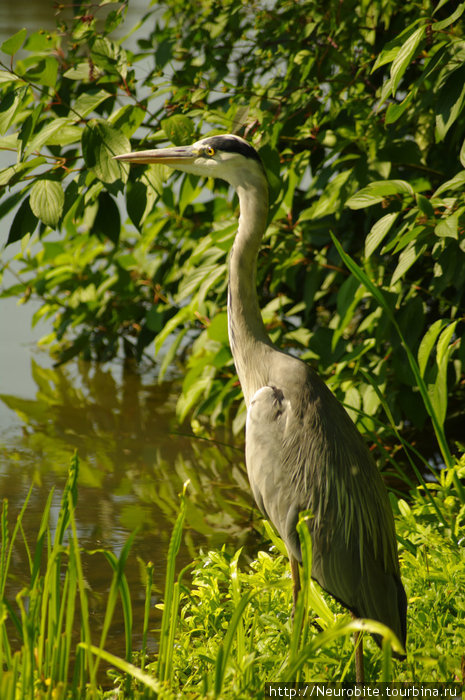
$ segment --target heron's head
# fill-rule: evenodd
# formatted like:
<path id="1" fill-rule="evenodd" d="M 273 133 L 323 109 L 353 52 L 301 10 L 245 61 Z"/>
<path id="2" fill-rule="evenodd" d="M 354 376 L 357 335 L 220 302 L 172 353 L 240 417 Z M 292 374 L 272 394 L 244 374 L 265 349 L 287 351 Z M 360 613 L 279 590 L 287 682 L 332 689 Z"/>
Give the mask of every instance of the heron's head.
<path id="1" fill-rule="evenodd" d="M 117 160 L 138 164 L 164 164 L 172 168 L 196 175 L 223 179 L 236 188 L 245 185 L 255 184 L 263 186 L 266 182 L 266 176 L 259 156 L 255 149 L 241 137 L 229 134 L 203 138 L 190 146 L 184 146 L 150 150 L 129 153 L 116 156 Z"/>

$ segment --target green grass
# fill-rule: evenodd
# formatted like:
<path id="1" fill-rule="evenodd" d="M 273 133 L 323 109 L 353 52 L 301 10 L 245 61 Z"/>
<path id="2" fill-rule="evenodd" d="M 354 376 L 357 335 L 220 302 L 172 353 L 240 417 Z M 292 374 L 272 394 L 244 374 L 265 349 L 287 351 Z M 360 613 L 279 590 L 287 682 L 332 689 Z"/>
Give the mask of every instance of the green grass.
<path id="1" fill-rule="evenodd" d="M 202 554 L 196 562 L 176 575 L 176 557 L 181 542 L 188 489 L 183 494 L 169 549 L 161 630 L 148 630 L 153 564 L 147 564 L 145 588 L 146 598 L 142 649 L 132 650 L 132 602 L 124 570 L 134 535 L 129 538 L 119 557 L 105 551 L 112 575 L 103 627 L 98 640 L 93 633 L 74 515 L 78 492 L 78 459 L 73 457 L 57 523 L 53 535 L 48 522 L 53 493 L 49 496 L 35 543 L 29 544 L 21 524 L 29 497 L 14 523 L 9 523 L 8 504 L 4 501 L 1 522 L 0 587 L 0 696 L 2 700 L 35 699 L 116 698 L 249 698 L 263 694 L 264 682 L 354 680 L 353 631 L 360 626 L 310 579 L 311 543 L 304 526 L 301 535 L 307 563 L 303 578 L 303 591 L 293 622 L 291 618 L 291 583 L 288 563 L 281 544 L 269 526 L 264 525 L 264 537 L 273 543 L 250 563 L 241 551 L 231 552 L 225 548 Z M 409 601 L 407 662 L 391 659 L 392 632 L 376 623 L 366 623 L 362 629 L 380 632 L 386 640 L 380 650 L 368 634 L 364 635 L 366 675 L 370 681 L 464 682 L 465 618 L 465 507 L 456 484 L 465 477 L 465 457 L 460 463 L 443 471 L 440 482 L 419 487 L 409 500 L 394 501 L 403 578 Z M 17 546 L 27 547 L 30 580 L 12 603 L 9 596 L 10 562 Z M 117 600 L 121 599 L 125 628 L 125 658 L 118 658 L 104 650 Z M 113 667 L 114 691 L 103 691 L 99 684 L 99 667 L 102 661 Z M 147 655 L 147 635 L 157 634 L 159 645 L 156 657 Z"/>

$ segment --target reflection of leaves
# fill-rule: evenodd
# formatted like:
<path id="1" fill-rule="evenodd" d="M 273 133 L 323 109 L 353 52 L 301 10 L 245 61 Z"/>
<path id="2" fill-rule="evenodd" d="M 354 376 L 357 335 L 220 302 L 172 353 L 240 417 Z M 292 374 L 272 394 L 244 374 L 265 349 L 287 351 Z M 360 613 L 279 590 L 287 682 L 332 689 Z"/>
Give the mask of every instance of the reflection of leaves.
<path id="1" fill-rule="evenodd" d="M 44 368 L 32 361 L 32 375 L 37 385 L 36 399 L 31 400 L 9 395 L 0 395 L 4 404 L 17 413 L 23 424 L 23 444 L 36 455 L 41 454 L 40 471 L 35 479 L 41 481 L 47 472 L 65 474 L 70 453 L 77 448 L 80 458 L 80 485 L 88 488 L 102 490 L 102 499 L 117 499 L 118 521 L 130 531 L 136 525 L 163 534 L 168 532 L 178 513 L 180 489 L 187 478 L 191 481 L 186 519 L 187 530 L 221 542 L 233 532 L 235 538 L 245 534 L 252 502 L 242 462 L 242 451 L 206 440 L 179 434 L 175 414 L 176 399 L 179 389 L 175 383 L 144 383 L 140 374 L 124 370 L 120 381 L 111 370 L 81 362 L 70 366 L 53 369 Z"/>
<path id="2" fill-rule="evenodd" d="M 0 399 L 7 407 L 16 412 L 19 417 L 25 422 L 29 424 L 35 421 L 42 421 L 46 419 L 49 409 L 49 405 L 45 402 L 24 399 L 10 395 L 0 394 Z"/>

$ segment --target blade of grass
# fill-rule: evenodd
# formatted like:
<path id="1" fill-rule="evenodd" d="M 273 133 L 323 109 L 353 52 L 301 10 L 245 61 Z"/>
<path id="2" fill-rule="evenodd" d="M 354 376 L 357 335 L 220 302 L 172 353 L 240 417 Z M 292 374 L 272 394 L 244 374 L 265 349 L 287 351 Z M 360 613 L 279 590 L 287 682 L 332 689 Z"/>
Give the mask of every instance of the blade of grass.
<path id="1" fill-rule="evenodd" d="M 133 678 L 157 695 L 160 694 L 160 697 L 163 697 L 164 686 L 158 680 L 127 661 L 116 656 L 98 647 L 81 642 L 79 646 L 89 654 L 93 654 L 99 658 L 107 662 Z"/>
<path id="2" fill-rule="evenodd" d="M 380 635 L 396 652 L 405 653 L 399 641 L 393 632 L 385 625 L 375 620 L 355 619 L 348 622 L 346 617 L 332 625 L 332 627 L 314 636 L 311 641 L 301 649 L 296 660 L 286 666 L 283 670 L 283 676 L 276 681 L 283 682 L 290 682 L 295 680 L 298 673 L 303 667 L 309 658 L 315 655 L 318 650 L 322 649 L 334 640 L 338 638 L 350 635 L 356 631 L 362 631 Z"/>
<path id="3" fill-rule="evenodd" d="M 109 551 L 103 551 L 104 556 L 113 568 L 113 575 L 107 602 L 104 622 L 99 646 L 103 650 L 110 627 L 119 593 L 122 605 L 125 633 L 126 661 L 130 662 L 132 655 L 132 637 L 133 619 L 131 598 L 128 583 L 124 571 L 129 553 L 137 533 L 136 529 L 129 537 L 121 551 L 119 558 Z M 96 673 L 99 665 L 99 660 L 97 657 L 96 666 Z M 130 679 L 128 676 L 128 693 L 129 691 Z"/>
<path id="4" fill-rule="evenodd" d="M 11 558 L 18 531 L 20 528 L 24 514 L 32 493 L 33 486 L 31 484 L 23 505 L 17 517 L 15 526 L 10 539 L 8 538 L 8 501 L 4 498 L 2 512 L 2 550 L 1 557 L 0 580 L 0 597 L 3 597 L 5 588 L 6 580 L 10 565 Z M 9 546 L 4 548 L 4 543 L 8 542 L 9 539 Z M 30 553 L 28 548 L 26 545 L 26 550 L 30 559 Z M 8 553 L 5 558 L 6 551 Z"/>
<path id="5" fill-rule="evenodd" d="M 76 524 L 73 509 L 69 511 L 70 517 L 71 533 L 70 548 L 73 552 L 76 568 L 77 587 L 78 587 L 81 610 L 81 630 L 84 640 L 86 653 L 85 657 L 89 676 L 89 698 L 97 697 L 96 669 L 92 653 L 90 649 L 91 645 L 90 618 L 88 604 L 86 583 L 84 578 Z M 80 678 L 81 688 L 84 681 L 84 663 L 78 665 L 80 672 Z M 72 497 L 70 493 L 70 506 L 72 503 Z"/>
<path id="6" fill-rule="evenodd" d="M 145 597 L 144 614 L 142 638 L 141 663 L 141 669 L 144 670 L 145 666 L 149 620 L 151 605 L 151 596 L 154 568 L 154 564 L 150 561 L 146 566 L 146 576 Z"/>
<path id="7" fill-rule="evenodd" d="M 221 644 L 218 652 L 215 666 L 214 697 L 219 697 L 221 694 L 228 661 L 231 651 L 233 642 L 243 614 L 247 605 L 257 592 L 256 590 L 250 590 L 242 597 L 235 608 L 228 627 L 224 640 Z"/>
<path id="8" fill-rule="evenodd" d="M 118 558 L 111 552 L 103 550 L 103 554 L 113 569 L 113 577 L 107 602 L 106 611 L 100 642 L 100 649 L 104 647 L 111 622 L 118 595 L 120 595 L 123 609 L 123 613 L 125 625 L 126 657 L 129 661 L 132 653 L 132 607 L 129 588 L 124 571 L 129 553 L 137 533 L 136 529 L 129 537 L 124 545 Z"/>
<path id="9" fill-rule="evenodd" d="M 382 657 L 381 682 L 389 683 L 392 679 L 392 651 L 391 646 L 388 642 L 387 639 L 383 639 L 382 646 Z"/>
<path id="10" fill-rule="evenodd" d="M 232 597 L 233 601 L 236 606 L 240 603 L 241 597 L 241 590 L 238 567 L 238 560 L 242 551 L 241 547 L 234 555 L 230 563 L 229 570 L 230 568 L 230 574 Z M 237 657 L 240 659 L 244 658 L 246 654 L 245 645 L 245 630 L 241 619 L 238 624 L 237 635 Z"/>
<path id="11" fill-rule="evenodd" d="M 453 459 L 449 449 L 442 425 L 432 404 L 427 387 L 421 373 L 418 363 L 408 345 L 389 305 L 384 295 L 369 278 L 366 274 L 344 250 L 332 232 L 331 237 L 342 260 L 349 270 L 375 299 L 385 312 L 396 331 L 400 339 L 407 356 L 409 364 L 415 378 L 416 384 L 419 390 L 427 412 L 431 419 L 437 440 L 446 466 L 449 467 L 453 465 Z"/>
<path id="12" fill-rule="evenodd" d="M 450 526 L 446 517 L 442 512 L 429 490 L 423 477 L 410 455 L 410 449 L 414 452 L 429 469 L 431 469 L 428 463 L 413 446 L 407 444 L 403 439 L 398 430 L 388 404 L 381 392 L 374 382 L 372 382 L 370 375 L 361 368 L 360 371 L 365 380 L 370 383 L 378 397 L 388 418 L 391 427 L 397 439 L 402 446 L 417 479 L 424 489 L 426 498 L 430 501 L 436 512 L 441 522 L 446 526 Z"/>
<path id="13" fill-rule="evenodd" d="M 165 589 L 162 620 L 160 635 L 158 663 L 157 664 L 157 676 L 161 682 L 168 680 L 171 666 L 172 656 L 169 640 L 174 637 L 174 632 L 169 629 L 176 625 L 176 618 L 172 614 L 176 558 L 180 547 L 186 508 L 185 499 L 187 487 L 189 482 L 186 481 L 181 495 L 180 506 L 180 510 L 171 537 L 168 551 L 166 575 L 165 578 Z"/>

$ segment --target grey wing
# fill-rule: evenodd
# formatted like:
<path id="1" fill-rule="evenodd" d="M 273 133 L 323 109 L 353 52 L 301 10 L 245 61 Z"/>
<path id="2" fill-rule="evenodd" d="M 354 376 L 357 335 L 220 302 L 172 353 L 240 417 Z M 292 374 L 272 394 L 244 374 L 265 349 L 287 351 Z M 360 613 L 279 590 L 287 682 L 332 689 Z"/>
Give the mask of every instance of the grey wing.
<path id="1" fill-rule="evenodd" d="M 261 511 L 273 524 L 285 543 L 290 555 L 301 562 L 300 544 L 296 528 L 300 511 L 310 509 L 315 516 L 309 522 L 313 546 L 312 576 L 330 593 L 358 616 L 382 621 L 393 629 L 401 640 L 405 641 L 405 622 L 406 600 L 399 574 L 393 517 L 386 490 L 374 463 L 357 430 L 340 404 L 322 382 L 312 376 L 312 395 L 305 398 L 303 411 L 295 397 L 308 393 L 304 382 L 297 393 L 294 388 L 283 391 L 275 386 L 264 386 L 255 393 L 248 408 L 246 431 L 246 463 L 253 495 Z M 331 422 L 321 424 L 322 416 L 331 416 Z"/>
<path id="2" fill-rule="evenodd" d="M 292 471 L 286 467 L 283 458 L 283 447 L 290 428 L 289 424 L 292 419 L 292 410 L 289 402 L 284 396 L 281 390 L 273 386 L 263 386 L 255 393 L 248 407 L 246 427 L 246 464 L 251 487 L 256 503 L 266 518 L 272 522 L 285 543 L 290 554 L 300 561 L 300 546 L 296 529 L 299 513 L 304 507 L 296 497 L 296 493 L 292 486 Z"/>

